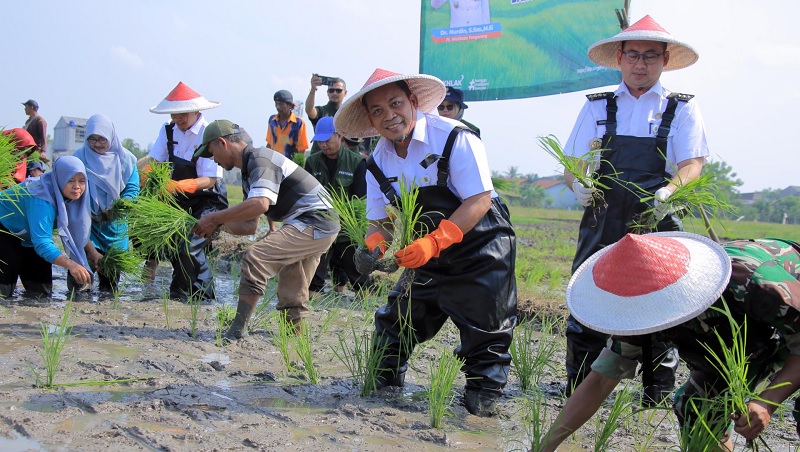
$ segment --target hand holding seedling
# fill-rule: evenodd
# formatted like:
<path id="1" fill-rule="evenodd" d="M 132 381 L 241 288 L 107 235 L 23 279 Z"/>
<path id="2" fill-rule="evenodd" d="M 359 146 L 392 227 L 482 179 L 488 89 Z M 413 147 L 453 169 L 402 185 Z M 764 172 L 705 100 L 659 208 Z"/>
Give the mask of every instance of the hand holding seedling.
<path id="1" fill-rule="evenodd" d="M 217 219 L 217 212 L 214 212 L 203 215 L 197 222 L 192 230 L 193 233 L 199 236 L 204 237 L 210 237 L 217 229 L 223 223 Z"/>
<path id="2" fill-rule="evenodd" d="M 418 268 L 426 264 L 431 258 L 438 257 L 442 251 L 453 244 L 461 242 L 463 238 L 463 234 L 460 228 L 454 223 L 448 220 L 444 219 L 436 230 L 419 239 L 416 240 L 406 247 L 396 252 L 395 254 L 397 265 L 409 268 Z"/>
<path id="3" fill-rule="evenodd" d="M 593 197 L 595 190 L 590 181 L 588 187 L 584 186 L 577 178 L 573 181 L 572 186 L 573 192 L 574 192 L 578 201 L 582 206 L 587 207 L 591 206 L 593 201 Z"/>
<path id="4" fill-rule="evenodd" d="M 749 441 L 756 439 L 767 427 L 771 418 L 771 414 L 768 406 L 764 402 L 756 401 L 749 401 L 747 405 L 748 412 L 744 414 L 737 414 L 730 416 L 734 423 L 734 430 L 739 434 Z"/>

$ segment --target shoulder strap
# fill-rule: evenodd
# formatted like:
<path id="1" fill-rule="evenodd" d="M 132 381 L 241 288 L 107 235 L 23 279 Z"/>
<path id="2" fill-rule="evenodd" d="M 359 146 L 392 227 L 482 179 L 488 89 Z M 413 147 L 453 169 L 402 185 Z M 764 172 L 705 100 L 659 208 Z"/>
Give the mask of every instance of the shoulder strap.
<path id="1" fill-rule="evenodd" d="M 175 124 L 172 120 L 169 123 L 165 125 L 166 140 L 166 144 L 169 156 L 174 158 L 174 148 L 177 142 L 173 140 L 174 136 L 173 132 L 173 128 Z"/>
<path id="2" fill-rule="evenodd" d="M 379 184 L 381 191 L 393 206 L 399 206 L 399 196 L 392 186 L 390 180 L 385 175 L 375 162 L 373 155 L 370 155 L 367 159 L 367 168 Z"/>
<path id="3" fill-rule="evenodd" d="M 587 94 L 586 96 L 589 101 L 594 101 L 604 99 L 613 99 L 614 97 L 614 93 L 612 92 L 603 92 L 601 93 L 597 93 Z"/>
<path id="4" fill-rule="evenodd" d="M 455 126 L 448 135 L 442 154 L 437 163 L 437 185 L 441 187 L 447 187 L 447 180 L 449 176 L 449 161 L 456 137 L 462 131 L 467 131 L 474 134 L 474 132 L 470 128 L 459 126 Z"/>
<path id="5" fill-rule="evenodd" d="M 671 126 L 671 124 L 674 119 L 678 102 L 687 102 L 692 99 L 695 95 L 679 93 L 672 93 L 667 96 L 668 101 L 666 109 L 662 114 L 662 119 L 658 129 L 656 138 L 657 142 L 657 147 L 666 153 L 666 142 Z"/>

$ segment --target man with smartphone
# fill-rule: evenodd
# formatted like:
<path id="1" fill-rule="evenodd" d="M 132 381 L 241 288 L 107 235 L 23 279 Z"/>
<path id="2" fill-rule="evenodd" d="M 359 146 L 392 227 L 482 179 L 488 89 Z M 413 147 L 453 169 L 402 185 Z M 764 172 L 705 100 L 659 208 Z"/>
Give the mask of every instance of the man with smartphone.
<path id="1" fill-rule="evenodd" d="M 315 73 L 312 76 L 310 81 L 311 87 L 305 103 L 305 110 L 312 125 L 316 130 L 316 125 L 320 118 L 327 116 L 333 117 L 339 109 L 346 94 L 347 94 L 346 85 L 343 79 L 336 77 L 323 76 Z M 317 88 L 324 85 L 327 86 L 328 104 L 322 105 L 314 106 Z M 309 155 L 319 152 L 320 148 L 316 142 L 312 142 L 312 146 Z"/>

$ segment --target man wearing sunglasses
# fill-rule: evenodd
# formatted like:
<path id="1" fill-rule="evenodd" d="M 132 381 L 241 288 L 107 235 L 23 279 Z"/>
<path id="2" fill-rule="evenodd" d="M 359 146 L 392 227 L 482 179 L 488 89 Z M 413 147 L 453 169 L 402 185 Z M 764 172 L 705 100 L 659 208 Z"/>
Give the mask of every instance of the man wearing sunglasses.
<path id="1" fill-rule="evenodd" d="M 648 15 L 613 37 L 594 43 L 588 51 L 589 58 L 600 66 L 621 71 L 622 82 L 614 92 L 590 94 L 563 149 L 565 153 L 580 161 L 582 170 L 599 175 L 607 188 L 583 186 L 572 173 L 565 171 L 565 181 L 574 191 L 580 204 L 585 207 L 572 269 L 573 273 L 594 253 L 616 242 L 629 233 L 632 220 L 655 205 L 658 219 L 657 231 L 682 231 L 682 220 L 668 212 L 665 202 L 676 189 L 697 177 L 709 152 L 701 113 L 692 95 L 673 93 L 662 86 L 660 80 L 662 71 L 682 69 L 697 61 L 699 55 L 691 46 L 674 38 Z M 606 342 L 608 335 L 594 331 L 569 316 L 567 331 L 567 395 L 582 381 Z M 661 402 L 673 389 L 678 360 L 676 351 L 654 342 L 652 352 L 655 357 L 652 381 L 645 382 L 644 405 Z"/>
<path id="2" fill-rule="evenodd" d="M 343 79 L 336 77 L 332 78 L 333 82 L 327 86 L 328 103 L 324 105 L 320 105 L 314 106 L 317 89 L 323 85 L 323 78 L 317 74 L 313 74 L 310 81 L 311 87 L 305 103 L 305 110 L 312 125 L 316 132 L 316 126 L 320 118 L 328 116 L 333 117 L 341 106 L 343 100 L 347 93 L 346 84 Z M 315 140 L 312 144 L 309 155 L 316 153 L 321 149 Z"/>
<path id="3" fill-rule="evenodd" d="M 445 99 L 442 102 L 438 107 L 439 116 L 445 117 L 459 121 L 469 128 L 480 138 L 480 129 L 472 123 L 470 123 L 463 119 L 464 110 L 469 107 L 463 102 L 463 92 L 457 88 L 447 87 Z"/>

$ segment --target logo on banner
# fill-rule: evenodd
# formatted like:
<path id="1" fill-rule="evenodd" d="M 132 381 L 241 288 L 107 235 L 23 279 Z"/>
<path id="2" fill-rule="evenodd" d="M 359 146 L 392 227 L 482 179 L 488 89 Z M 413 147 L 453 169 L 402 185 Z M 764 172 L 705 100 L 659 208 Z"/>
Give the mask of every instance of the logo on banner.
<path id="1" fill-rule="evenodd" d="M 460 79 L 454 80 L 442 80 L 445 85 L 446 86 L 450 87 L 459 88 L 462 86 L 463 78 L 464 80 L 464 75 L 462 74 Z"/>
<path id="2" fill-rule="evenodd" d="M 487 79 L 472 79 L 469 84 L 468 90 L 474 91 L 478 91 L 487 90 L 489 86 L 489 83 Z"/>

